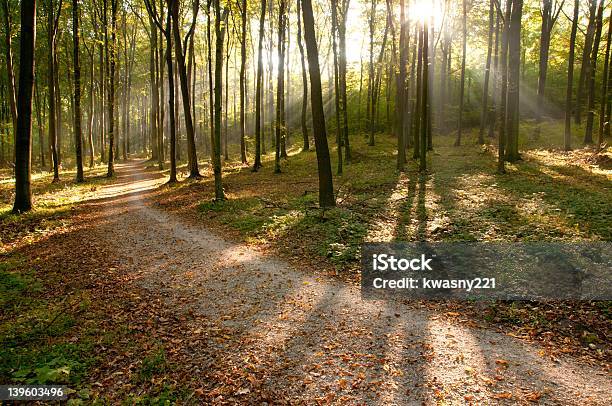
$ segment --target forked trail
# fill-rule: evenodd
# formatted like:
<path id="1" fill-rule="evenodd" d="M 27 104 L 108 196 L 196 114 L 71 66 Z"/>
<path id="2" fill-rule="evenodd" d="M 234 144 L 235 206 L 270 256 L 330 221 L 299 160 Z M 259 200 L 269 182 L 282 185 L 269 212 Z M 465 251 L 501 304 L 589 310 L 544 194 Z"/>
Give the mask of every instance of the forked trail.
<path id="1" fill-rule="evenodd" d="M 207 230 L 205 218 L 198 224 L 164 212 L 146 195 L 164 181 L 157 172 L 145 171 L 142 161 L 118 165 L 118 181 L 100 189 L 100 200 L 85 204 L 99 219 L 89 231 L 113 247 L 124 273 L 148 293 L 147 301 L 162 310 L 155 323 L 175 338 L 164 344 L 177 366 L 176 374 L 188 378 L 206 403 L 244 403 L 267 402 L 365 404 L 488 404 L 492 403 L 587 404 L 609 404 L 612 387 L 609 372 L 571 357 L 552 359 L 536 346 L 496 332 L 438 318 L 428 310 L 400 303 L 362 300 L 358 288 L 299 269 L 248 246 L 228 241 Z M 104 367 L 109 376 L 116 372 L 112 363 Z"/>

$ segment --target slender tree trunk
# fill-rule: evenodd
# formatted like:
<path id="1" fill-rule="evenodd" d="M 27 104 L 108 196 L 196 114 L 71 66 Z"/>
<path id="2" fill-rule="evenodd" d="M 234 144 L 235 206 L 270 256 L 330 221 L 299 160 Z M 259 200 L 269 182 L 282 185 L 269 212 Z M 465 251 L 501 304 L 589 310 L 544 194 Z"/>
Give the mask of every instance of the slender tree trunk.
<path id="1" fill-rule="evenodd" d="M 5 51 L 6 67 L 8 79 L 9 101 L 13 132 L 13 136 L 16 137 L 17 125 L 17 116 L 16 97 L 15 78 L 13 64 L 11 33 L 11 19 L 10 13 L 9 0 L 2 0 L 3 21 L 5 26 Z"/>
<path id="2" fill-rule="evenodd" d="M 246 48 L 247 42 L 247 23 L 248 17 L 247 0 L 242 0 L 241 7 L 242 14 L 241 27 L 242 34 L 241 37 L 241 54 L 240 77 L 240 144 L 241 162 L 244 164 L 248 164 L 246 152 L 245 131 L 246 124 L 245 113 L 246 105 L 245 107 L 246 87 L 246 74 L 247 52 Z"/>
<path id="3" fill-rule="evenodd" d="M 496 107 L 498 94 L 500 90 L 499 58 L 499 46 L 500 24 L 500 19 L 501 11 L 496 8 L 495 36 L 493 64 L 493 69 L 494 73 L 493 78 L 493 92 L 491 100 L 491 108 L 487 115 L 489 115 L 488 122 L 489 129 L 488 130 L 488 136 L 490 139 L 494 137 L 494 133 L 496 124 L 497 112 L 496 114 L 497 105 Z"/>
<path id="4" fill-rule="evenodd" d="M 376 65 L 378 66 L 378 70 L 375 75 L 374 84 L 372 92 L 372 99 L 371 104 L 372 116 L 370 132 L 369 146 L 374 146 L 375 142 L 374 133 L 377 129 L 379 120 L 378 119 L 379 111 L 378 106 L 378 102 L 382 80 L 383 64 L 384 57 L 389 28 L 389 20 L 387 17 L 381 47 Z"/>
<path id="5" fill-rule="evenodd" d="M 88 142 L 89 164 L 89 168 L 94 168 L 94 142 L 93 137 L 94 115 L 94 52 L 93 43 L 89 53 L 90 61 L 90 78 L 89 95 L 88 118 L 88 131 L 87 138 Z"/>
<path id="6" fill-rule="evenodd" d="M 423 24 L 423 40 L 422 44 L 423 48 L 423 70 L 422 77 L 423 83 L 422 87 L 421 120 L 423 123 L 421 126 L 420 151 L 419 172 L 426 172 L 427 136 L 429 123 L 428 121 L 429 111 L 428 89 L 429 75 L 428 71 L 429 67 L 428 58 L 428 54 L 429 42 L 428 37 L 429 31 L 427 19 L 426 17 Z"/>
<path id="7" fill-rule="evenodd" d="M 338 8 L 337 0 L 331 0 L 332 30 L 331 29 L 332 41 L 334 79 L 335 109 L 336 131 L 337 157 L 338 155 L 337 170 L 337 174 L 341 176 L 343 163 L 342 162 L 342 143 L 343 139 L 341 131 L 340 118 L 341 110 L 340 112 L 339 77 L 338 64 L 337 35 L 337 6 Z"/>
<path id="8" fill-rule="evenodd" d="M 575 119 L 575 124 L 581 124 L 584 93 L 584 89 L 590 69 L 590 58 L 593 45 L 593 40 L 595 32 L 595 25 L 597 10 L 597 0 L 589 0 L 589 19 L 584 43 L 582 59 L 576 98 L 576 102 L 574 107 Z"/>
<path id="9" fill-rule="evenodd" d="M 537 90 L 536 119 L 535 138 L 539 137 L 541 129 L 542 112 L 544 101 L 544 96 L 548 65 L 548 60 L 553 19 L 552 10 L 552 0 L 542 0 L 542 10 L 541 8 L 542 19 L 540 37 L 539 64 L 538 86 Z"/>
<path id="10" fill-rule="evenodd" d="M 605 127 L 609 126 L 609 116 L 607 113 L 608 100 L 609 96 L 608 91 L 608 83 L 610 79 L 609 74 L 609 66 L 611 39 L 612 30 L 611 29 L 610 24 L 612 24 L 612 11 L 609 19 L 606 45 L 604 65 L 602 76 L 602 82 L 600 114 L 598 137 L 598 149 L 600 149 L 604 143 L 605 131 Z"/>
<path id="11" fill-rule="evenodd" d="M 115 118 L 115 78 L 116 56 L 116 28 L 117 0 L 111 0 L 111 25 L 110 42 L 108 39 L 107 18 L 106 14 L 107 10 L 106 4 L 107 0 L 105 0 L 105 14 L 104 18 L 106 37 L 107 55 L 109 66 L 109 79 L 108 102 L 108 106 L 109 126 L 108 130 L 109 138 L 109 143 L 108 166 L 107 177 L 111 177 L 114 176 L 114 166 Z"/>
<path id="12" fill-rule="evenodd" d="M 262 122 L 261 118 L 262 110 L 262 92 L 263 70 L 263 45 L 266 9 L 266 0 L 261 0 L 261 11 L 259 28 L 258 49 L 256 81 L 256 91 L 255 97 L 256 101 L 255 112 L 255 156 L 253 170 L 255 173 L 262 166 L 261 161 Z"/>
<path id="13" fill-rule="evenodd" d="M 15 140 L 15 197 L 13 212 L 20 213 L 31 210 L 32 206 L 31 197 L 31 156 L 32 142 L 31 138 L 32 122 L 32 97 L 34 81 L 34 62 L 36 34 L 36 0 L 21 2 L 20 62 L 19 67 L 19 88 L 17 102 L 17 130 Z"/>
<path id="14" fill-rule="evenodd" d="M 341 123 L 343 136 L 344 154 L 345 162 L 346 164 L 350 163 L 351 157 L 349 135 L 348 114 L 347 91 L 347 67 L 346 44 L 346 24 L 350 0 L 341 0 L 341 12 L 339 16 L 338 27 L 339 51 L 339 84 L 341 96 L 340 98 L 341 112 Z"/>
<path id="15" fill-rule="evenodd" d="M 367 94 L 367 103 L 366 120 L 368 132 L 370 133 L 370 137 L 369 146 L 374 144 L 373 136 L 374 116 L 374 109 L 372 108 L 372 104 L 374 92 L 374 43 L 375 21 L 376 4 L 377 0 L 371 0 L 371 6 L 369 22 L 369 32 L 370 36 L 369 47 L 369 64 L 368 71 Z"/>
<path id="16" fill-rule="evenodd" d="M 423 35 L 422 28 L 416 23 L 415 32 L 418 37 L 417 54 L 416 77 L 416 87 L 415 91 L 416 95 L 416 102 L 414 108 L 413 119 L 414 117 L 413 128 L 413 159 L 418 159 L 420 155 L 420 136 L 421 126 L 424 125 L 421 114 L 422 108 L 422 88 L 423 80 L 422 76 L 423 68 L 422 70 L 423 60 Z"/>
<path id="17" fill-rule="evenodd" d="M 150 34 L 150 56 L 149 79 L 151 87 L 150 120 L 150 136 L 152 152 L 152 159 L 158 161 L 158 166 L 164 167 L 163 166 L 159 149 L 158 134 L 159 95 L 159 88 L 157 80 L 157 74 L 156 51 L 158 46 L 157 43 L 157 29 L 151 17 L 149 18 Z"/>
<path id="18" fill-rule="evenodd" d="M 192 113 L 191 108 L 191 98 L 189 92 L 189 82 L 187 77 L 187 73 L 185 61 L 185 54 L 183 50 L 183 46 L 181 39 L 179 20 L 179 0 L 173 0 L 171 12 L 173 21 L 172 28 L 175 46 L 175 55 L 177 62 L 180 82 L 184 120 L 188 149 L 188 156 L 189 178 L 201 178 L 198 166 Z M 192 31 L 195 30 L 195 25 L 197 14 L 197 6 L 195 12 L 191 29 Z"/>
<path id="19" fill-rule="evenodd" d="M 599 3 L 596 20 L 596 29 L 591 58 L 589 65 L 589 76 L 588 103 L 587 122 L 584 140 L 584 144 L 593 144 L 593 133 L 595 110 L 595 98 L 596 94 L 595 90 L 596 68 L 603 23 L 603 17 L 604 1 L 600 0 Z"/>
<path id="20" fill-rule="evenodd" d="M 489 9 L 489 17 L 487 51 L 487 55 L 485 67 L 483 88 L 482 101 L 482 107 L 480 127 L 478 141 L 480 145 L 484 144 L 484 133 L 488 116 L 489 118 L 488 111 L 489 79 L 490 75 L 493 36 L 494 24 L 494 13 L 495 11 L 494 0 L 490 0 Z"/>
<path id="21" fill-rule="evenodd" d="M 404 166 L 406 159 L 404 140 L 404 127 L 405 95 L 406 70 L 407 58 L 406 29 L 405 6 L 405 0 L 400 0 L 400 25 L 399 56 L 399 75 L 397 75 L 396 92 L 397 92 L 396 101 L 396 134 L 398 141 L 398 150 L 397 167 L 399 171 L 404 171 Z M 391 5 L 390 0 L 388 0 L 388 4 Z"/>
<path id="22" fill-rule="evenodd" d="M 571 126 L 572 106 L 574 71 L 575 47 L 577 32 L 577 28 L 579 16 L 579 12 L 580 0 L 574 0 L 574 7 L 570 40 L 570 44 L 568 60 L 567 91 L 566 92 L 565 120 L 564 143 L 565 152 L 571 150 Z"/>
<path id="23" fill-rule="evenodd" d="M 275 137 L 276 137 L 275 148 L 275 166 L 274 173 L 281 173 L 280 163 L 282 138 L 284 137 L 285 124 L 285 120 L 282 108 L 284 95 L 284 83 L 285 77 L 284 73 L 285 61 L 285 41 L 284 37 L 285 33 L 285 0 L 280 0 L 279 5 L 279 20 L 278 33 L 277 56 L 278 60 L 277 93 Z"/>
<path id="24" fill-rule="evenodd" d="M 55 79 L 56 75 L 55 70 L 56 67 L 55 62 L 57 23 L 59 19 L 59 11 L 61 11 L 61 0 L 58 9 L 58 16 L 55 18 L 54 8 L 55 8 L 53 0 L 48 0 L 48 8 L 47 12 L 48 22 L 48 45 L 49 49 L 48 58 L 48 81 L 49 113 L 49 142 L 51 150 L 53 169 L 54 174 L 53 179 L 54 183 L 59 181 L 59 166 L 57 146 L 57 127 L 56 94 Z"/>
<path id="25" fill-rule="evenodd" d="M 301 125 L 303 140 L 303 151 L 308 151 L 310 148 L 307 120 L 308 87 L 308 83 L 304 53 L 304 47 L 302 41 L 301 5 L 301 0 L 296 0 L 297 4 L 297 40 L 300 53 L 300 57 L 303 89 L 302 99 L 301 120 Z"/>
<path id="26" fill-rule="evenodd" d="M 165 31 L 166 43 L 166 47 L 165 56 L 167 69 L 168 83 L 168 112 L 170 136 L 170 177 L 168 183 L 177 183 L 176 152 L 177 143 L 176 120 L 176 112 L 175 85 L 174 81 L 175 79 L 172 55 L 172 31 L 173 27 L 171 15 L 174 5 L 177 0 L 167 0 L 168 4 L 168 12 Z"/>
<path id="27" fill-rule="evenodd" d="M 467 41 L 467 0 L 463 0 L 462 5 L 463 12 L 462 17 L 462 53 L 461 72 L 460 85 L 459 108 L 459 116 L 457 134 L 455 146 L 461 145 L 461 140 L 463 128 L 464 95 L 465 91 L 465 71 L 466 63 Z"/>
<path id="28" fill-rule="evenodd" d="M 38 85 L 38 81 L 35 79 L 34 86 L 34 96 L 36 113 L 38 132 L 39 137 L 40 159 L 40 164 L 43 168 L 46 166 L 45 161 L 44 136 L 43 126 L 42 111 L 41 103 Z M 3 151 L 0 154 L 0 164 L 3 160 L 4 156 Z"/>
<path id="29" fill-rule="evenodd" d="M 506 7 L 504 15 L 504 22 L 501 43 L 501 60 L 500 58 L 501 72 L 500 107 L 499 111 L 500 115 L 498 122 L 499 122 L 498 159 L 498 173 L 505 173 L 506 138 L 507 95 L 508 87 L 508 45 L 510 32 L 509 32 L 512 7 L 512 0 L 506 0 Z"/>
<path id="30" fill-rule="evenodd" d="M 510 24 L 508 44 L 508 79 L 507 102 L 506 130 L 507 138 L 506 160 L 510 162 L 514 162 L 521 159 L 518 149 L 519 111 L 520 68 L 521 47 L 521 24 L 523 0 L 513 0 L 512 11 L 510 20 Z"/>
<path id="31" fill-rule="evenodd" d="M 79 28 L 79 15 L 78 0 L 72 0 L 72 19 L 74 62 L 74 133 L 75 139 L 76 167 L 77 171 L 76 176 L 76 182 L 83 182 L 84 180 L 83 168 L 82 145 L 81 111 L 81 88 L 80 67 Z"/>
<path id="32" fill-rule="evenodd" d="M 223 72 L 223 50 L 226 26 L 225 22 L 228 12 L 228 8 L 221 9 L 220 0 L 214 0 L 215 16 L 216 49 L 215 66 L 215 84 L 214 93 L 215 97 L 214 104 L 215 113 L 214 122 L 215 133 L 214 154 L 214 165 L 213 165 L 215 185 L 215 197 L 216 201 L 225 200 L 225 196 L 222 184 L 221 149 L 221 138 L 222 98 L 223 80 L 222 76 Z"/>
<path id="33" fill-rule="evenodd" d="M 335 201 L 333 187 L 333 182 L 327 138 L 323 105 L 319 60 L 318 46 L 316 39 L 314 19 L 311 0 L 303 0 L 303 15 L 305 39 L 308 57 L 311 88 L 311 97 L 313 121 L 313 126 L 319 178 L 319 206 L 324 207 L 335 206 Z"/>

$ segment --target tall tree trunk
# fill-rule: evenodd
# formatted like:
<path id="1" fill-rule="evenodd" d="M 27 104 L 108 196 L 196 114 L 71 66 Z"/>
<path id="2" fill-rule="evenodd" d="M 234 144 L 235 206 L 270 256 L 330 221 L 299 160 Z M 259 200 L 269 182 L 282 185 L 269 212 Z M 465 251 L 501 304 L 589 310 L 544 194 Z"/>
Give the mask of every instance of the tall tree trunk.
<path id="1" fill-rule="evenodd" d="M 567 88 L 566 93 L 565 117 L 564 140 L 564 147 L 565 151 L 571 150 L 571 126 L 572 106 L 574 71 L 575 50 L 579 12 L 580 0 L 574 0 L 574 7 L 571 32 L 570 38 L 568 62 Z"/>
<path id="2" fill-rule="evenodd" d="M 75 139 L 76 167 L 77 171 L 76 176 L 76 182 L 83 182 L 84 180 L 83 168 L 82 145 L 81 111 L 81 86 L 80 67 L 79 28 L 79 15 L 78 0 L 72 0 L 72 16 L 73 24 L 72 28 L 73 32 L 74 70 L 74 133 Z"/>
<path id="3" fill-rule="evenodd" d="M 277 92 L 275 138 L 276 136 L 275 149 L 275 166 L 274 173 L 281 173 L 280 163 L 282 138 L 284 137 L 285 125 L 285 120 L 284 113 L 282 108 L 284 95 L 284 84 L 285 77 L 284 73 L 285 63 L 285 6 L 286 8 L 285 0 L 280 0 L 279 5 L 279 19 L 277 53 L 278 62 L 277 69 Z"/>
<path id="4" fill-rule="evenodd" d="M 28 211 L 32 208 L 31 195 L 31 156 L 32 142 L 31 138 L 32 122 L 32 96 L 34 81 L 34 62 L 36 31 L 36 0 L 21 2 L 20 62 L 19 67 L 19 88 L 17 102 L 17 130 L 15 140 L 15 197 L 13 212 L 18 213 Z"/>
<path id="5" fill-rule="evenodd" d="M 13 62 L 11 32 L 11 24 L 12 26 L 9 3 L 9 0 L 2 0 L 3 21 L 5 26 L 5 60 L 8 79 L 9 101 L 13 132 L 13 136 L 16 137 L 17 125 L 17 114 L 16 97 L 15 78 L 13 64 Z"/>
<path id="6" fill-rule="evenodd" d="M 349 136 L 348 115 L 347 92 L 347 67 L 346 44 L 346 24 L 350 1 L 351 0 L 341 0 L 341 12 L 339 16 L 338 27 L 339 51 L 339 84 L 341 96 L 340 98 L 341 112 L 341 122 L 343 137 L 344 153 L 345 163 L 350 163 L 351 158 Z"/>
<path id="7" fill-rule="evenodd" d="M 377 0 L 371 0 L 371 7 L 369 19 L 369 32 L 370 36 L 369 47 L 369 62 L 368 71 L 367 94 L 367 103 L 366 120 L 368 132 L 370 133 L 370 139 L 369 144 L 373 145 L 374 142 L 373 137 L 374 115 L 374 111 L 372 107 L 372 103 L 374 92 L 374 40 L 375 24 L 376 4 Z"/>
<path id="8" fill-rule="evenodd" d="M 422 77 L 423 53 L 423 32 L 419 24 L 416 24 L 415 29 L 415 33 L 418 37 L 417 52 L 416 75 L 416 84 L 415 88 L 416 100 L 414 107 L 413 118 L 413 137 L 413 159 L 418 159 L 420 151 L 420 130 L 423 125 L 421 114 L 422 108 L 422 87 L 423 81 Z"/>
<path id="9" fill-rule="evenodd" d="M 335 108 L 336 130 L 336 134 L 337 154 L 338 158 L 337 165 L 337 174 L 341 176 L 343 163 L 342 162 L 342 143 L 343 139 L 341 131 L 340 118 L 341 110 L 340 112 L 339 78 L 337 40 L 336 42 L 337 34 L 337 6 L 338 8 L 337 0 L 331 0 L 331 9 L 332 21 L 331 30 L 332 40 L 334 80 Z"/>
<path id="10" fill-rule="evenodd" d="M 496 125 L 496 120 L 497 116 L 496 109 L 497 100 L 500 89 L 500 80 L 501 80 L 499 72 L 499 43 L 501 12 L 500 10 L 496 8 L 495 37 L 493 57 L 493 91 L 491 101 L 491 108 L 489 112 L 488 125 L 488 137 L 493 139 Z"/>
<path id="11" fill-rule="evenodd" d="M 247 52 L 246 48 L 247 42 L 247 23 L 248 17 L 247 0 L 242 0 L 241 7 L 242 16 L 241 23 L 241 53 L 240 76 L 240 146 L 241 162 L 244 164 L 248 164 L 246 152 L 245 131 L 246 124 L 245 111 L 246 107 L 245 103 L 246 91 L 246 74 Z"/>
<path id="12" fill-rule="evenodd" d="M 214 94 L 215 98 L 214 103 L 215 114 L 214 119 L 214 162 L 213 166 L 215 185 L 215 200 L 225 200 L 225 198 L 222 182 L 221 151 L 221 122 L 222 114 L 223 64 L 223 50 L 226 26 L 225 22 L 228 12 L 228 8 L 221 9 L 220 0 L 214 0 L 215 16 L 216 49 L 215 64 L 215 83 Z"/>
<path id="13" fill-rule="evenodd" d="M 461 145 L 461 140 L 463 128 L 463 116 L 464 104 L 465 82 L 466 53 L 467 51 L 467 0 L 462 0 L 462 7 L 463 11 L 462 16 L 462 52 L 461 73 L 460 84 L 459 107 L 459 116 L 457 134 L 455 146 Z"/>
<path id="14" fill-rule="evenodd" d="M 261 116 L 262 112 L 262 92 L 263 70 L 263 43 L 267 0 L 261 0 L 261 12 L 259 26 L 258 51 L 256 79 L 256 91 L 255 97 L 256 101 L 255 105 L 255 154 L 253 170 L 255 173 L 262 166 L 261 159 L 262 124 Z"/>
<path id="15" fill-rule="evenodd" d="M 508 86 L 508 50 L 510 21 L 512 9 L 512 0 L 506 0 L 506 6 L 504 14 L 504 22 L 501 41 L 501 57 L 500 59 L 501 73 L 500 77 L 501 81 L 500 91 L 499 126 L 498 153 L 498 173 L 505 173 L 506 139 L 507 96 Z"/>
<path id="16" fill-rule="evenodd" d="M 89 161 L 89 168 L 94 168 L 94 142 L 93 138 L 94 116 L 94 74 L 94 46 L 93 44 L 89 51 L 90 63 L 90 78 L 89 95 L 88 118 L 88 128 L 87 133 Z"/>
<path id="17" fill-rule="evenodd" d="M 43 124 L 42 113 L 42 109 L 39 91 L 38 85 L 38 81 L 36 79 L 34 85 L 36 90 L 34 91 L 36 114 L 39 138 L 40 158 L 40 164 L 43 168 L 46 166 L 45 161 L 44 137 Z M 3 160 L 4 156 L 3 150 L 0 154 L 0 164 Z"/>
<path id="18" fill-rule="evenodd" d="M 575 107 L 574 106 L 575 120 L 575 124 L 581 124 L 584 93 L 584 89 L 590 68 L 590 58 L 593 45 L 593 40 L 595 32 L 595 25 L 597 10 L 597 0 L 589 0 L 589 19 L 587 29 L 585 36 L 581 66 L 577 91 Z"/>
<path id="19" fill-rule="evenodd" d="M 304 48 L 302 41 L 301 5 L 301 0 L 296 0 L 297 4 L 297 40 L 300 53 L 300 57 L 303 89 L 302 100 L 301 119 L 300 117 L 303 140 L 303 151 L 308 151 L 310 148 L 307 120 L 308 87 L 308 82 L 305 63 Z"/>
<path id="20" fill-rule="evenodd" d="M 49 119 L 49 143 L 51 148 L 52 162 L 54 175 L 53 180 L 54 183 L 59 181 L 59 167 L 57 137 L 57 127 L 56 94 L 55 79 L 56 75 L 55 70 L 56 67 L 55 62 L 57 26 L 59 19 L 59 14 L 61 10 L 61 0 L 59 4 L 57 16 L 56 18 L 54 11 L 55 8 L 53 0 L 48 0 L 48 8 L 47 13 L 48 21 L 48 45 L 49 49 L 48 58 L 48 75 Z"/>
<path id="21" fill-rule="evenodd" d="M 508 44 L 508 79 L 507 102 L 506 130 L 507 138 L 506 160 L 510 162 L 514 162 L 521 159 L 518 149 L 519 111 L 520 68 L 521 46 L 521 24 L 523 0 L 513 0 L 512 11 L 510 20 L 510 24 Z"/>
<path id="22" fill-rule="evenodd" d="M 612 11 L 609 19 L 606 45 L 604 65 L 602 76 L 601 105 L 600 107 L 598 139 L 598 149 L 601 148 L 604 142 L 605 132 L 605 127 L 609 127 L 609 114 L 607 114 L 608 98 L 609 98 L 608 89 L 610 77 L 609 76 L 609 66 L 611 39 L 612 30 L 611 29 L 610 24 L 612 24 Z"/>
<path id="23" fill-rule="evenodd" d="M 542 18 L 540 36 L 539 65 L 538 77 L 537 98 L 535 116 L 536 120 L 535 137 L 539 137 L 541 129 L 541 122 L 547 73 L 548 65 L 548 59 L 552 26 L 552 0 L 542 0 L 542 7 L 541 12 Z"/>
<path id="24" fill-rule="evenodd" d="M 317 159 L 319 182 L 319 205 L 322 207 L 328 207 L 335 206 L 335 201 L 333 187 L 333 182 L 325 122 L 319 62 L 319 56 L 318 47 L 316 39 L 314 19 L 311 0 L 303 0 L 303 15 L 305 39 L 308 57 L 311 88 L 311 98 L 313 121 L 313 126 Z"/>
<path id="25" fill-rule="evenodd" d="M 185 120 L 185 129 L 187 138 L 188 152 L 188 156 L 189 178 L 201 178 L 198 166 L 192 113 L 191 108 L 191 99 L 189 89 L 189 82 L 187 77 L 187 73 L 185 61 L 185 54 L 183 50 L 183 45 L 181 41 L 179 14 L 179 0 L 173 0 L 171 12 L 173 21 L 172 28 L 175 46 L 175 54 L 177 62 L 180 82 L 184 120 Z M 200 7 L 194 7 L 194 12 L 193 21 L 190 29 L 191 35 L 194 35 L 195 25 L 197 17 L 197 11 Z M 195 2 L 199 4 L 199 1 Z"/>
<path id="26" fill-rule="evenodd" d="M 486 125 L 486 122 L 489 116 L 488 111 L 489 82 L 491 67 L 491 58 L 493 41 L 494 19 L 495 6 L 494 5 L 494 0 L 490 0 L 489 9 L 488 41 L 487 44 L 487 55 L 485 67 L 483 88 L 482 101 L 482 107 L 480 127 L 478 141 L 480 145 L 484 144 L 484 133 Z M 552 0 L 544 0 L 548 2 Z"/>
<path id="27" fill-rule="evenodd" d="M 177 183 L 176 152 L 177 143 L 176 120 L 176 112 L 175 85 L 174 81 L 175 79 L 172 55 L 172 31 L 173 27 L 171 15 L 175 2 L 179 0 L 167 0 L 168 6 L 168 12 L 165 31 L 166 43 L 166 47 L 165 56 L 167 69 L 168 83 L 168 112 L 170 136 L 170 177 L 168 183 Z"/>
<path id="28" fill-rule="evenodd" d="M 215 145 L 215 139 L 214 132 L 215 127 L 214 112 L 214 93 L 213 88 L 214 86 L 212 68 L 212 49 L 211 30 L 212 20 L 210 10 L 212 0 L 208 0 L 207 3 L 207 69 L 208 77 L 209 111 L 209 118 L 211 151 L 211 162 L 214 163 Z"/>
<path id="29" fill-rule="evenodd" d="M 378 69 L 375 76 L 372 94 L 371 108 L 372 112 L 372 125 L 370 128 L 370 133 L 369 146 L 374 146 L 375 142 L 374 133 L 378 126 L 378 117 L 379 113 L 378 104 L 382 79 L 382 74 L 384 69 L 383 64 L 389 28 L 389 20 L 387 17 L 381 47 L 376 65 Z"/>
<path id="30" fill-rule="evenodd" d="M 158 134 L 159 95 L 159 87 L 157 81 L 157 74 L 156 51 L 158 46 L 157 43 L 157 29 L 151 17 L 149 17 L 150 35 L 150 56 L 149 79 L 151 87 L 150 110 L 150 135 L 152 154 L 152 159 L 158 161 L 158 166 L 164 167 L 163 166 L 159 149 Z"/>
<path id="31" fill-rule="evenodd" d="M 108 78 L 109 86 L 107 97 L 109 124 L 108 132 L 109 138 L 108 168 L 107 173 L 107 177 L 112 177 L 114 174 L 114 149 L 115 121 L 114 117 L 115 109 L 115 83 L 116 51 L 116 24 L 117 0 L 111 0 L 111 32 L 109 41 L 108 33 L 107 0 L 104 0 L 104 14 L 105 36 L 106 55 L 109 68 L 109 74 Z"/>
<path id="32" fill-rule="evenodd" d="M 423 68 L 422 79 L 423 83 L 422 87 L 421 118 L 422 123 L 421 127 L 420 150 L 419 171 L 422 172 L 426 171 L 427 138 L 427 134 L 430 123 L 428 121 L 429 111 L 428 89 L 429 75 L 428 71 L 429 67 L 428 58 L 428 54 L 429 42 L 428 37 L 429 31 L 427 18 L 425 18 L 423 24 L 423 39 L 422 43 L 423 49 Z"/>
<path id="33" fill-rule="evenodd" d="M 593 131 L 595 111 L 595 98 L 596 94 L 595 90 L 596 68 L 603 23 L 603 17 L 604 1 L 600 0 L 599 3 L 596 20 L 596 29 L 589 66 L 589 73 L 588 106 L 586 130 L 584 140 L 584 144 L 593 144 Z"/>
<path id="34" fill-rule="evenodd" d="M 399 171 L 404 171 L 404 166 L 406 159 L 406 151 L 404 143 L 404 121 L 405 101 L 406 97 L 405 90 L 406 75 L 407 53 L 407 48 L 405 8 L 405 0 L 400 0 L 400 25 L 399 56 L 399 75 L 397 75 L 396 92 L 397 92 L 396 103 L 396 135 L 398 139 L 398 150 L 397 167 Z M 392 3 L 388 0 L 389 4 Z"/>

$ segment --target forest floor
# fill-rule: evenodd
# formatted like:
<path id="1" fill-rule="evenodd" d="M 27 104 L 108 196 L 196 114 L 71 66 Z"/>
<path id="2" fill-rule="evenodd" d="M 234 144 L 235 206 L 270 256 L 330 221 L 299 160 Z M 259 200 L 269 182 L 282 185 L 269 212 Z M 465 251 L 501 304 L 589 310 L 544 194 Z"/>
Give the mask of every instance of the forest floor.
<path id="1" fill-rule="evenodd" d="M 0 196 L 7 205 L 0 214 L 1 263 L 0 273 L 0 382 L 68 382 L 80 400 L 150 404 L 168 400 L 183 403 L 283 403 L 452 404 L 475 403 L 610 404 L 610 303 L 465 303 L 362 300 L 358 284 L 358 248 L 363 241 L 418 240 L 610 240 L 611 198 L 609 157 L 584 150 L 567 153 L 537 149 L 524 154 L 524 161 L 509 167 L 509 175 L 495 175 L 494 150 L 469 144 L 461 148 L 435 147 L 429 175 L 419 176 L 410 162 L 407 173 L 398 175 L 389 159 L 393 139 L 380 135 L 375 149 L 356 138 L 352 162 L 336 180 L 339 207 L 323 212 L 316 208 L 314 152 L 291 152 L 281 175 L 273 175 L 270 160 L 258 174 L 238 164 L 228 163 L 225 176 L 226 203 L 213 203 L 209 166 L 202 166 L 203 180 L 162 187 L 167 177 L 138 160 L 117 165 L 117 177 L 106 180 L 103 166 L 88 171 L 89 182 L 79 186 L 68 180 L 50 186 L 47 174 L 34 178 L 37 210 L 20 218 L 8 213 L 11 182 L 0 182 Z"/>

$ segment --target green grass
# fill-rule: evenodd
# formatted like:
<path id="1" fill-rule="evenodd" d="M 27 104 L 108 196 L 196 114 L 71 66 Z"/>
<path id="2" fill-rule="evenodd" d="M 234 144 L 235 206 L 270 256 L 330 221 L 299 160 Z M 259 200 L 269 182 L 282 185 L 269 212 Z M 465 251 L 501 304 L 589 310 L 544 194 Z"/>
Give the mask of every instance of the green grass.
<path id="1" fill-rule="evenodd" d="M 355 269 L 359 258 L 359 246 L 366 241 L 422 240 L 440 241 L 575 240 L 611 240 L 610 220 L 612 195 L 609 169 L 590 166 L 579 160 L 592 153 L 585 150 L 567 154 L 557 148 L 563 143 L 563 125 L 559 122 L 543 122 L 540 138 L 533 138 L 534 123 L 522 122 L 520 142 L 523 161 L 507 165 L 507 175 L 497 175 L 495 140 L 488 140 L 494 145 L 482 146 L 476 145 L 477 129 L 467 130 L 461 147 L 453 147 L 454 136 L 434 136 L 434 151 L 428 155 L 428 174 L 419 175 L 415 163 L 410 158 L 404 175 L 395 170 L 396 140 L 385 134 L 376 134 L 376 146 L 369 147 L 363 134 L 351 134 L 352 162 L 344 165 L 344 174 L 334 176 L 338 206 L 330 211 L 317 208 L 316 156 L 313 151 L 299 152 L 298 146 L 291 148 L 289 159 L 281 161 L 282 174 L 273 174 L 273 154 L 264 155 L 264 167 L 257 173 L 252 173 L 249 168 L 228 164 L 223 183 L 229 188 L 228 200 L 223 202 L 202 201 L 197 207 L 203 220 L 233 230 L 248 241 L 270 244 L 285 251 L 299 250 L 305 254 L 326 257 L 340 269 Z M 573 146 L 581 146 L 582 128 L 575 128 Z M 336 172 L 335 146 L 330 141 L 332 168 Z M 206 186 L 212 186 L 212 181 L 207 179 Z"/>
<path id="2" fill-rule="evenodd" d="M 73 315 L 66 311 L 66 302 L 79 300 L 82 311 L 86 310 L 87 303 L 76 295 L 65 301 L 45 295 L 43 284 L 32 271 L 23 271 L 24 267 L 17 259 L 8 257 L 0 267 L 0 292 L 2 299 L 0 303 L 0 382 L 18 382 L 32 384 L 68 383 L 77 384 L 81 381 L 89 366 L 96 360 L 91 351 L 93 347 L 93 337 L 85 337 L 76 343 L 64 341 L 65 336 L 74 328 L 76 320 Z"/>

